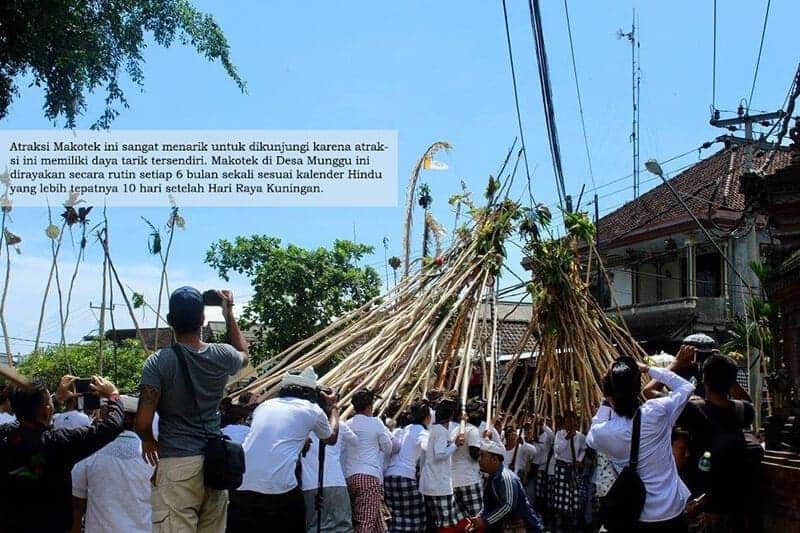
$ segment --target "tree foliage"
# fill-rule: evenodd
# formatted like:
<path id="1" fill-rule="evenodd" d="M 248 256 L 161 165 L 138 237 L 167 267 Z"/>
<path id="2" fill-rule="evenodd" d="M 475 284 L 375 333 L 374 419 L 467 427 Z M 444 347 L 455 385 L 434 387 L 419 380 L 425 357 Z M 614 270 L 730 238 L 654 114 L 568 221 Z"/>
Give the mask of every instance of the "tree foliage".
<path id="1" fill-rule="evenodd" d="M 99 373 L 99 341 L 93 341 L 85 343 L 69 345 L 66 348 L 66 358 L 62 347 L 54 345 L 46 349 L 35 352 L 21 361 L 17 368 L 24 376 L 41 378 L 46 382 L 51 391 L 55 391 L 61 377 L 68 373 L 67 358 L 69 358 L 73 375 L 80 377 L 89 377 Z M 116 355 L 112 342 L 108 341 L 103 343 L 104 357 L 104 377 L 112 380 L 120 391 L 126 393 L 138 391 L 143 364 L 147 356 L 138 341 L 127 339 L 117 344 Z"/>
<path id="2" fill-rule="evenodd" d="M 193 46 L 197 52 L 212 61 L 220 61 L 229 76 L 244 92 L 245 86 L 230 58 L 228 41 L 213 18 L 195 9 L 188 0 L 109 0 L 105 1 L 75 0 L 3 0 L 0 4 L 0 119 L 7 117 L 13 98 L 19 95 L 18 79 L 29 75 L 31 86 L 43 87 L 45 93 L 44 114 L 50 121 L 62 117 L 67 127 L 75 127 L 76 119 L 86 111 L 86 94 L 99 89 L 105 89 L 105 109 L 92 128 L 108 128 L 119 113 L 119 106 L 128 107 L 119 76 L 124 72 L 134 84 L 143 87 L 143 54 L 150 36 L 156 44 L 168 47 L 176 41 Z"/>
<path id="3" fill-rule="evenodd" d="M 380 278 L 374 267 L 359 267 L 357 262 L 374 251 L 372 247 L 345 240 L 336 240 L 332 249 L 320 248 L 309 250 L 290 244 L 283 248 L 279 239 L 261 235 L 238 237 L 232 242 L 223 239 L 213 243 L 207 252 L 206 262 L 227 282 L 232 272 L 248 277 L 255 292 L 240 318 L 241 327 L 254 330 L 256 341 L 250 346 L 255 363 L 280 352 L 293 344 L 310 336 L 331 323 L 333 319 L 363 304 L 379 294 Z"/>

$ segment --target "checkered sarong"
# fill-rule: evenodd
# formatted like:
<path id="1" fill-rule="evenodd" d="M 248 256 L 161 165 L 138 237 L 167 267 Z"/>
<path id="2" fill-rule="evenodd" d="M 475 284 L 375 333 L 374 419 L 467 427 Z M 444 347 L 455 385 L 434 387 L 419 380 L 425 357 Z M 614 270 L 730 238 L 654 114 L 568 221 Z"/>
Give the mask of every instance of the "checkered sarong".
<path id="1" fill-rule="evenodd" d="M 482 489 L 482 485 L 478 483 L 472 485 L 468 485 L 460 487 L 454 487 L 454 495 L 458 509 L 465 513 L 470 517 L 476 516 L 480 513 L 483 504 Z"/>
<path id="2" fill-rule="evenodd" d="M 536 481 L 536 500 L 545 503 L 547 502 L 549 477 L 547 474 L 547 464 L 543 465 L 539 465 L 535 473 Z"/>
<path id="3" fill-rule="evenodd" d="M 382 488 L 380 480 L 376 477 L 364 474 L 354 474 L 346 479 L 352 505 L 352 520 L 355 533 L 381 533 L 387 531 L 381 514 L 382 500 Z"/>
<path id="4" fill-rule="evenodd" d="M 384 480 L 384 493 L 386 502 L 391 514 L 390 533 L 411 532 L 420 532 L 426 530 L 426 510 L 424 498 L 419 492 L 417 480 L 396 476 L 387 476 Z"/>
<path id="5" fill-rule="evenodd" d="M 467 518 L 466 514 L 458 508 L 453 494 L 441 496 L 424 496 L 427 512 L 428 524 L 436 528 L 442 528 L 455 526 L 462 520 Z"/>
<path id="6" fill-rule="evenodd" d="M 552 508 L 559 513 L 569 516 L 577 516 L 582 513 L 581 492 L 582 479 L 574 464 L 556 460 L 554 481 L 553 502 Z"/>

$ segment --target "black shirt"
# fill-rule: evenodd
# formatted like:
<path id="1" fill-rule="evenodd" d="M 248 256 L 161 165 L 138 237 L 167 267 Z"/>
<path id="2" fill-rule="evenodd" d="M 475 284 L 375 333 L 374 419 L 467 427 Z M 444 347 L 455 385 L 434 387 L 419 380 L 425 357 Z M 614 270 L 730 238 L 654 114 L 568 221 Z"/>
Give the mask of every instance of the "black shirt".
<path id="1" fill-rule="evenodd" d="M 690 478 L 688 484 L 694 495 L 704 492 L 711 497 L 709 512 L 729 512 L 744 504 L 750 488 L 751 481 L 748 471 L 751 466 L 744 430 L 752 424 L 755 412 L 752 403 L 740 401 L 742 408 L 738 414 L 733 401 L 724 407 L 700 400 L 692 400 L 686 407 L 678 422 L 680 426 L 689 431 L 691 441 Z M 706 451 L 711 452 L 711 471 L 707 473 L 701 472 L 698 467 L 699 460 Z"/>
<path id="2" fill-rule="evenodd" d="M 114 440 L 123 429 L 123 417 L 122 404 L 118 401 L 110 401 L 108 414 L 106 418 L 87 427 L 76 429 L 44 430 L 22 422 L 0 426 L 0 522 L 0 532 L 64 532 L 70 530 L 72 523 L 72 510 L 71 471 L 74 465 Z"/>

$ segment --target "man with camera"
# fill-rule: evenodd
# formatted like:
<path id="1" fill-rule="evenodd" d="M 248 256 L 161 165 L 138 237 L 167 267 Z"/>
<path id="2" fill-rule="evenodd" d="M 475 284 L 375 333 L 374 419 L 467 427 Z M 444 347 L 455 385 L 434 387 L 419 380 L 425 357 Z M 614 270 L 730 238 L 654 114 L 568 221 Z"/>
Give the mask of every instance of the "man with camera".
<path id="1" fill-rule="evenodd" d="M 219 405 L 229 379 L 248 363 L 248 348 L 233 314 L 233 294 L 229 291 L 208 291 L 204 294 L 191 287 L 180 287 L 170 296 L 167 320 L 174 331 L 176 342 L 172 347 L 162 349 L 148 358 L 143 368 L 136 422 L 136 430 L 142 440 L 142 455 L 147 462 L 157 467 L 152 495 L 152 518 L 154 531 L 185 532 L 224 532 L 226 524 L 227 491 L 207 488 L 204 481 L 204 450 L 210 437 L 220 434 Z M 201 332 L 205 320 L 204 305 L 221 305 L 231 344 L 208 344 L 203 342 Z M 152 424 L 155 413 L 159 414 L 158 441 L 153 435 Z"/>
<path id="2" fill-rule="evenodd" d="M 74 465 L 115 439 L 123 429 L 123 409 L 115 384 L 95 375 L 91 381 L 90 389 L 92 393 L 108 399 L 108 415 L 102 420 L 83 428 L 54 430 L 52 424 L 54 410 L 53 399 L 43 383 L 14 388 L 10 394 L 10 401 L 18 419 L 17 423 L 2 426 L 0 436 L 0 532 L 26 533 L 58 531 L 64 532 L 70 529 L 73 517 L 72 510 L 71 471 Z M 76 377 L 64 376 L 61 380 L 55 396 L 61 403 L 75 396 L 72 390 Z"/>
<path id="3" fill-rule="evenodd" d="M 283 377 L 278 396 L 259 405 L 254 412 L 250 430 L 244 442 L 247 469 L 240 489 L 231 493 L 228 532 L 248 532 L 266 529 L 288 533 L 301 533 L 305 531 L 305 506 L 303 493 L 298 485 L 297 472 L 301 452 L 311 431 L 322 443 L 333 444 L 337 442 L 339 426 L 335 394 L 320 389 L 314 369 L 309 367 L 301 371 L 291 371 Z"/>

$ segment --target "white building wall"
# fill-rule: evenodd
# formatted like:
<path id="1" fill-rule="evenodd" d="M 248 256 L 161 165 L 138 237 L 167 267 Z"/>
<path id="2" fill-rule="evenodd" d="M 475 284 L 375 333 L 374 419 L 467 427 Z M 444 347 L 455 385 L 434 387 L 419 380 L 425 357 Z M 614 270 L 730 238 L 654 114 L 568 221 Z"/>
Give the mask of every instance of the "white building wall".
<path id="1" fill-rule="evenodd" d="M 614 297 L 620 306 L 632 305 L 633 290 L 632 279 L 632 273 L 628 271 L 619 269 L 610 269 L 608 273 L 613 274 L 612 288 Z"/>

